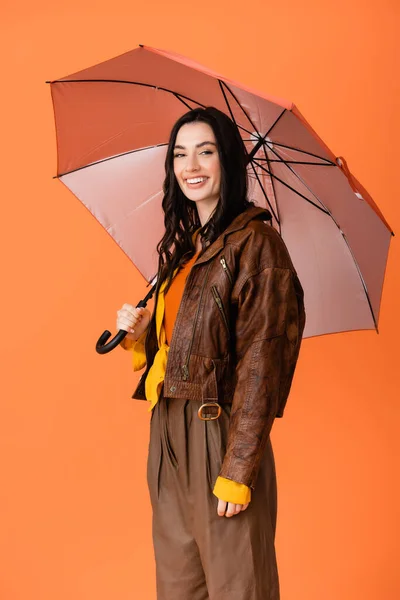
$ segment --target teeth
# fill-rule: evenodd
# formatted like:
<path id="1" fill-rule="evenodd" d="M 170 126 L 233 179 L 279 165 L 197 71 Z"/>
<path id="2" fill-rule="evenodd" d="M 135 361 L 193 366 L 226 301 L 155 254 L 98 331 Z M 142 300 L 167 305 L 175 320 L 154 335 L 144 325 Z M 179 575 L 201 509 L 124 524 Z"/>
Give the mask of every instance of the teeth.
<path id="1" fill-rule="evenodd" d="M 200 178 L 187 179 L 187 182 L 190 183 L 198 183 L 203 181 L 207 178 L 203 177 L 198 177 Z"/>

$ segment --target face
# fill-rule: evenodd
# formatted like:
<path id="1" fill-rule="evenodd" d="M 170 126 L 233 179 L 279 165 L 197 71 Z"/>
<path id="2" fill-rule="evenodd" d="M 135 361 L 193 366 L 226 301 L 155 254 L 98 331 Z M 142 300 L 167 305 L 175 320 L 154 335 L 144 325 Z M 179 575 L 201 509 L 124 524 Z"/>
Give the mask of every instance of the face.
<path id="1" fill-rule="evenodd" d="M 174 149 L 174 172 L 179 185 L 185 196 L 196 203 L 198 209 L 212 211 L 219 201 L 220 193 L 221 169 L 216 140 L 213 130 L 206 122 L 194 122 L 183 125 L 178 132 Z"/>

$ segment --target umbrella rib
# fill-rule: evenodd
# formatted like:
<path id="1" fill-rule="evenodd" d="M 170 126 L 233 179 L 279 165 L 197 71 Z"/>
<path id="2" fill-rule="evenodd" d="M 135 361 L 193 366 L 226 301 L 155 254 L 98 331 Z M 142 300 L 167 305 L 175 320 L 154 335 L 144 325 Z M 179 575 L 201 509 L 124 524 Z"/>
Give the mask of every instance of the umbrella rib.
<path id="1" fill-rule="evenodd" d="M 159 147 L 168 146 L 168 143 L 157 144 L 152 146 L 144 147 L 132 150 L 99 160 L 66 172 L 53 176 L 53 179 L 61 178 L 62 177 L 68 175 L 86 168 L 94 166 L 113 159 L 119 158 L 123 156 Z"/>
<path id="2" fill-rule="evenodd" d="M 190 110 L 192 110 L 192 107 L 180 97 L 177 93 L 173 92 L 173 95 L 182 103 Z"/>
<path id="3" fill-rule="evenodd" d="M 334 166 L 338 165 L 334 162 L 328 159 L 308 151 L 293 147 L 286 145 L 273 141 L 273 145 L 288 149 L 317 158 L 320 160 L 324 161 L 330 165 Z M 310 163 L 317 165 L 321 163 Z"/>
<path id="4" fill-rule="evenodd" d="M 326 210 L 327 214 L 329 214 L 334 221 L 336 225 L 340 228 L 338 224 L 329 210 L 324 203 L 313 191 L 306 183 L 303 179 L 288 163 L 281 155 L 272 148 L 268 147 L 270 151 L 274 153 L 278 158 L 291 172 L 304 186 L 314 197 L 318 202 L 323 205 Z M 328 165 L 316 164 L 316 166 L 334 166 L 338 168 L 335 164 L 330 162 Z M 265 152 L 265 145 L 264 150 Z"/>
<path id="5" fill-rule="evenodd" d="M 236 127 L 237 127 L 241 129 L 250 135 L 253 133 L 244 127 L 238 124 L 234 116 L 226 95 L 222 85 L 222 80 L 218 79 L 219 86 L 230 114 L 231 116 L 232 121 L 235 123 Z"/>
<path id="6" fill-rule="evenodd" d="M 275 188 L 275 183 L 273 178 L 270 178 L 273 191 L 276 208 L 279 220 L 277 221 L 279 226 L 279 233 L 281 233 L 281 227 L 280 218 L 279 207 L 277 199 L 277 194 Z M 272 169 L 269 163 L 268 155 L 267 154 L 265 144 L 263 146 L 264 156 L 265 154 L 265 159 L 267 162 L 268 166 L 272 173 Z"/>
<path id="7" fill-rule="evenodd" d="M 285 186 L 305 200 L 323 212 L 327 214 L 331 214 L 329 212 L 316 204 L 311 200 L 305 196 L 300 192 L 271 172 L 262 165 L 257 162 L 257 159 L 253 158 L 252 162 L 254 162 L 259 168 L 263 170 L 267 173 L 272 177 L 276 179 Z"/>
<path id="8" fill-rule="evenodd" d="M 360 268 L 352 250 L 349 243 L 348 244 L 347 238 L 343 231 L 341 230 L 339 225 L 338 225 L 340 232 L 346 243 L 352 257 L 360 278 L 361 280 L 371 313 L 375 328 L 377 333 L 379 333 L 377 323 L 370 299 L 366 284 L 362 275 Z M 337 224 L 336 222 L 335 220 L 335 224 Z"/>
<path id="9" fill-rule="evenodd" d="M 320 163 L 318 163 L 310 161 L 304 161 L 286 160 L 285 162 L 289 164 L 299 164 L 315 166 L 337 166 L 333 163 L 326 164 Z M 257 157 L 258 162 L 259 161 L 266 161 L 269 163 L 277 162 L 281 163 L 284 161 L 281 159 L 271 159 L 259 157 Z"/>
<path id="10" fill-rule="evenodd" d="M 262 145 L 266 143 L 266 138 L 271 130 L 277 123 L 285 113 L 286 109 L 284 109 L 276 119 L 269 129 L 268 130 L 263 136 L 260 135 L 257 143 L 255 146 L 249 154 L 249 159 L 252 160 L 253 158 L 257 153 L 259 149 Z"/>
<path id="11" fill-rule="evenodd" d="M 326 208 L 323 201 L 316 195 L 306 183 L 303 179 L 288 163 L 285 159 L 276 152 L 273 148 L 269 148 L 269 150 L 275 154 L 281 162 L 281 163 L 285 165 L 306 188 L 315 198 L 318 201 Z M 317 166 L 337 166 L 333 164 L 327 165 L 322 165 L 321 163 Z M 328 210 L 327 208 L 327 212 L 329 212 Z M 337 225 L 336 221 L 335 222 Z"/>
<path id="12" fill-rule="evenodd" d="M 276 220 L 280 227 L 280 223 L 278 217 L 277 217 L 273 208 L 271 204 L 264 188 L 255 169 L 253 162 L 251 162 L 251 167 L 252 167 L 258 183 L 264 196 L 266 201 L 272 212 Z"/>
<path id="13" fill-rule="evenodd" d="M 291 161 L 287 161 L 265 142 L 264 141 L 263 147 L 265 158 L 268 164 L 268 166 L 271 170 L 270 162 L 279 162 L 286 165 L 289 170 L 295 175 L 308 190 L 321 204 L 325 206 L 321 199 L 315 194 L 297 173 L 294 169 L 289 166 L 289 163 L 300 164 L 309 164 L 313 166 L 337 166 L 332 161 L 328 161 L 329 164 L 315 163 L 311 162 Z M 266 146 L 268 146 L 268 149 L 276 155 L 279 159 L 269 159 L 266 150 Z M 274 146 L 276 144 L 273 142 Z M 261 160 L 257 158 L 256 160 Z M 327 211 L 329 213 L 328 208 Z"/>
<path id="14" fill-rule="evenodd" d="M 85 80 L 87 79 L 74 80 L 68 79 L 70 80 L 62 80 L 46 81 L 46 83 L 54 84 L 59 83 L 118 83 L 130 85 L 134 85 L 151 88 L 164 91 L 170 93 L 174 95 L 178 95 L 188 101 L 193 102 L 204 108 L 206 106 L 202 104 L 183 94 L 176 92 L 173 90 L 152 84 L 148 84 L 140 82 L 135 82 L 123 80 L 101 79 L 95 79 Z"/>
<path id="15" fill-rule="evenodd" d="M 222 90 L 222 86 L 221 84 L 223 84 L 232 96 L 235 101 L 238 105 L 239 107 L 245 115 L 248 120 L 253 128 L 253 131 L 257 133 L 258 129 L 254 124 L 252 120 L 235 95 L 228 85 L 227 85 L 225 81 L 219 80 L 221 88 Z M 224 95 L 225 97 L 225 93 L 223 91 Z M 225 101 L 229 104 L 227 100 Z"/>
<path id="16" fill-rule="evenodd" d="M 336 166 L 336 164 L 328 159 L 325 158 L 310 152 L 289 146 L 282 144 L 279 143 L 274 141 L 273 143 L 276 147 L 277 146 L 296 151 L 328 162 L 331 164 Z M 277 119 L 275 121 L 271 126 L 267 132 L 263 137 L 263 138 L 265 142 L 265 137 L 269 134 L 283 115 L 285 113 L 286 109 L 284 109 Z"/>
<path id="17" fill-rule="evenodd" d="M 224 91 L 222 88 L 222 82 L 232 96 L 239 107 L 243 112 L 253 128 L 253 131 L 258 133 L 259 139 L 255 146 L 249 154 L 250 161 L 255 155 L 260 147 L 265 143 L 265 139 L 268 135 L 270 131 L 274 128 L 277 123 L 285 113 L 286 109 L 283 110 L 278 116 L 268 130 L 263 136 L 259 134 L 258 129 L 255 125 L 247 112 L 242 105 L 238 100 L 236 96 L 228 85 L 224 81 L 218 80 L 226 102 L 228 106 L 231 113 L 232 114 L 229 104 Z"/>

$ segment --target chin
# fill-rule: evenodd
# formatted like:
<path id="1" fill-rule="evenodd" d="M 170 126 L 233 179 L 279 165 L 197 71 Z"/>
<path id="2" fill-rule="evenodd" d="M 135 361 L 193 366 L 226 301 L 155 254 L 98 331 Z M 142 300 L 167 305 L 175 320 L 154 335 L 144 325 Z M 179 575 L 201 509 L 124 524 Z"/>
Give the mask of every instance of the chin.
<path id="1" fill-rule="evenodd" d="M 187 198 L 191 201 L 196 203 L 201 202 L 207 200 L 207 197 L 191 197 L 187 196 Z"/>

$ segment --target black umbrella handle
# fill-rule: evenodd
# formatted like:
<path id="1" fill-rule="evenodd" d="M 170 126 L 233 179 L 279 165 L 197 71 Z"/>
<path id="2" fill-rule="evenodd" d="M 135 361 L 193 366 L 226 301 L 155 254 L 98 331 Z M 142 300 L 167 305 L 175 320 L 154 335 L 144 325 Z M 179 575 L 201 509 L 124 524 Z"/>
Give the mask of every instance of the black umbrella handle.
<path id="1" fill-rule="evenodd" d="M 109 330 L 105 330 L 98 340 L 96 344 L 96 352 L 100 354 L 105 354 L 109 352 L 118 346 L 128 333 L 127 331 L 120 329 L 118 333 L 107 343 L 106 343 L 112 334 Z M 153 295 L 156 289 L 157 283 L 155 283 L 146 296 L 137 304 L 136 308 L 146 307 L 148 301 Z"/>

